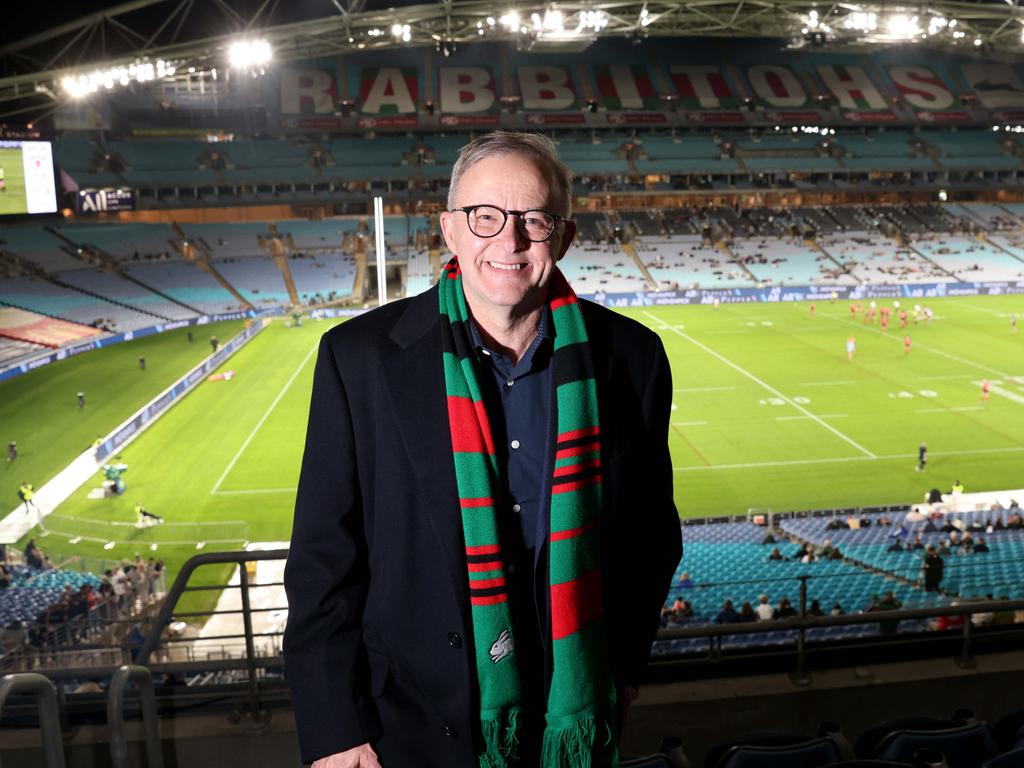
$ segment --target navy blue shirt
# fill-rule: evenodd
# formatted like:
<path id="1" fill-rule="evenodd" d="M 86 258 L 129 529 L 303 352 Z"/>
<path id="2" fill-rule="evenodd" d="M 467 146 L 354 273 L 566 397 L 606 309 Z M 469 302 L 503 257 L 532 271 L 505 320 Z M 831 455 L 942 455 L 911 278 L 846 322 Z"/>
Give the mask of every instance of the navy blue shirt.
<path id="1" fill-rule="evenodd" d="M 514 565 L 518 568 L 527 564 L 532 569 L 537 547 L 545 540 L 549 526 L 545 500 L 550 486 L 550 471 L 547 466 L 550 456 L 552 388 L 551 358 L 553 345 L 550 311 L 546 309 L 539 322 L 537 336 L 514 367 L 504 354 L 485 345 L 474 322 L 470 322 L 471 339 L 486 370 L 492 373 L 481 382 L 493 434 L 503 490 L 507 492 L 507 508 L 518 521 L 520 553 L 530 558 Z"/>
<path id="2" fill-rule="evenodd" d="M 535 722 L 526 732 L 536 734 L 542 733 L 551 655 L 547 643 L 548 577 L 546 560 L 541 557 L 550 526 L 548 500 L 550 494 L 553 385 L 551 362 L 553 350 L 553 320 L 546 308 L 540 319 L 536 338 L 515 366 L 504 354 L 484 344 L 474 321 L 469 324 L 471 339 L 482 367 L 481 385 L 494 440 L 504 501 L 498 508 L 499 523 L 508 571 L 507 575 L 513 628 L 527 718 Z M 536 753 L 539 743 L 521 745 L 525 754 Z"/>

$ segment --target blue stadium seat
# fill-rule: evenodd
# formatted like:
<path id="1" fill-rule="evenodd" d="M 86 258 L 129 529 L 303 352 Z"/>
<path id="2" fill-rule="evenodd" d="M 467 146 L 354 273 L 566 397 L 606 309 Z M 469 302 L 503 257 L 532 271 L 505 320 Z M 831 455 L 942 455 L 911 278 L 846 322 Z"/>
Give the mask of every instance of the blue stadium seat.
<path id="1" fill-rule="evenodd" d="M 982 768 L 1024 768 L 1024 748 L 1020 748 L 1006 753 L 992 759 L 984 763 Z"/>
<path id="2" fill-rule="evenodd" d="M 980 768 L 985 760 L 996 755 L 997 751 L 987 724 L 983 723 L 976 723 L 940 730 L 917 730 L 909 729 L 890 732 L 877 746 L 876 756 L 887 759 L 900 760 L 911 760 L 918 749 L 931 749 L 941 752 L 945 757 L 949 768 Z"/>
<path id="3" fill-rule="evenodd" d="M 833 742 L 826 738 L 819 738 L 799 744 L 787 746 L 766 746 L 742 745 L 731 748 L 720 760 L 718 764 L 719 768 L 818 768 L 839 759 L 839 754 Z"/>

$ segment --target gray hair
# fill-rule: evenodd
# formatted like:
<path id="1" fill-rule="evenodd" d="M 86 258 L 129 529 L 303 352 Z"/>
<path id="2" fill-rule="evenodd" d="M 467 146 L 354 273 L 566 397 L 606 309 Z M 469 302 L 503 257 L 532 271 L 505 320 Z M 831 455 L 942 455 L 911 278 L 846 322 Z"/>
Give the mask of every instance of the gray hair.
<path id="1" fill-rule="evenodd" d="M 552 211 L 564 217 L 571 216 L 572 198 L 571 194 L 573 173 L 560 159 L 554 141 L 541 134 L 498 130 L 476 137 L 462 148 L 453 167 L 449 187 L 447 203 L 449 209 L 454 208 L 459 183 L 463 175 L 478 162 L 488 157 L 507 155 L 517 155 L 533 162 L 545 179 L 560 210 Z"/>

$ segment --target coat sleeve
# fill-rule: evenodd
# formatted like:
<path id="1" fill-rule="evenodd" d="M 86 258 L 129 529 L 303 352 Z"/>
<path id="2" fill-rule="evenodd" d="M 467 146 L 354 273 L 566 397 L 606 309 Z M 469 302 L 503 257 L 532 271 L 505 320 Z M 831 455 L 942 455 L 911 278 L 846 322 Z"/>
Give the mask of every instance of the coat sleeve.
<path id="1" fill-rule="evenodd" d="M 639 433 L 634 433 L 630 459 L 623 469 L 627 491 L 614 515 L 615 582 L 611 586 L 615 606 L 612 632 L 613 666 L 618 685 L 638 686 L 648 662 L 651 646 L 658 630 L 660 613 L 682 554 L 681 530 L 673 492 L 673 468 L 668 446 L 668 434 L 672 395 L 671 371 L 661 340 L 654 335 L 650 366 L 641 400 Z"/>
<path id="2" fill-rule="evenodd" d="M 356 446 L 349 401 L 328 336 L 322 340 L 315 368 L 308 428 L 297 496 L 290 551 L 283 576 L 290 610 L 284 638 L 284 660 L 293 702 L 302 759 L 306 762 L 381 738 L 381 724 L 369 691 L 369 667 L 362 639 L 363 614 L 369 582 L 368 554 L 356 461 Z"/>

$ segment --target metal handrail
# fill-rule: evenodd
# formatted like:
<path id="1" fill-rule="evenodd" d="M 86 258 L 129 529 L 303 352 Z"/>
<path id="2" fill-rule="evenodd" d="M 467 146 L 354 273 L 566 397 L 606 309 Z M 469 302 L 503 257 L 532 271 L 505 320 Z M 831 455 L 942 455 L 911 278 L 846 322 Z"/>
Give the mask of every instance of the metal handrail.
<path id="1" fill-rule="evenodd" d="M 182 566 L 165 598 L 162 606 L 152 625 L 150 630 L 137 655 L 136 662 L 141 665 L 147 665 L 150 656 L 158 644 L 164 628 L 170 624 L 177 603 L 186 590 L 188 582 L 193 572 L 201 566 L 219 564 L 233 564 L 242 565 L 247 562 L 267 560 L 276 560 L 287 559 L 288 549 L 278 549 L 247 552 L 217 552 L 203 553 L 192 557 Z M 247 582 L 243 581 L 240 585 L 246 595 L 244 586 Z"/>
<path id="2" fill-rule="evenodd" d="M 37 673 L 21 673 L 4 676 L 0 681 L 0 713 L 10 694 L 32 694 L 36 701 L 36 706 L 39 716 L 43 750 L 48 768 L 64 768 L 65 764 L 62 740 L 62 735 L 55 688 L 48 678 Z"/>
<path id="3" fill-rule="evenodd" d="M 133 682 L 139 687 L 148 768 L 164 768 L 160 743 L 159 724 L 151 672 L 143 666 L 135 665 L 123 665 L 116 670 L 109 685 L 107 701 L 107 719 L 111 734 L 111 753 L 113 768 L 124 768 L 127 764 L 127 743 L 124 717 L 125 689 L 128 682 Z"/>

